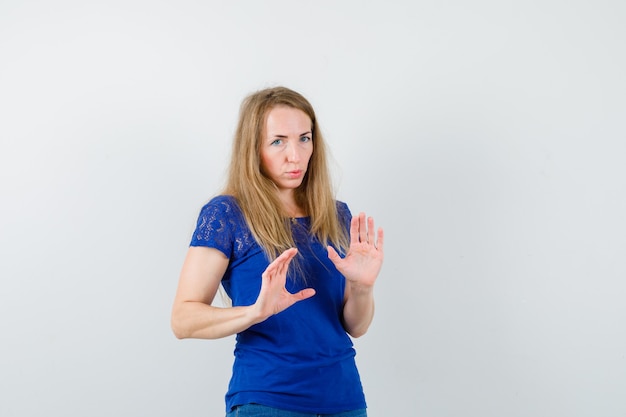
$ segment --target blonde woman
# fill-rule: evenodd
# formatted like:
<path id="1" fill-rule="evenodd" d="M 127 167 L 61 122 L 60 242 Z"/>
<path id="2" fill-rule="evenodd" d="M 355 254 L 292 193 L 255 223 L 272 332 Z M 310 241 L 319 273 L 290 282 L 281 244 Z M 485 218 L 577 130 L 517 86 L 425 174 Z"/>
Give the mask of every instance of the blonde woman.
<path id="1" fill-rule="evenodd" d="M 257 91 L 242 102 L 226 188 L 202 208 L 181 273 L 172 313 L 172 328 L 178 338 L 214 339 L 236 334 L 235 361 L 226 399 L 226 416 L 316 416 L 320 414 L 347 417 L 366 416 L 366 402 L 354 359 L 355 353 L 350 336 L 359 337 L 367 331 L 374 314 L 373 288 L 383 262 L 383 230 L 374 230 L 374 220 L 361 213 L 353 218 L 346 204 L 334 199 L 326 158 L 325 146 L 313 108 L 299 93 L 283 87 Z M 232 307 L 216 307 L 211 304 L 221 284 L 232 301 Z"/>

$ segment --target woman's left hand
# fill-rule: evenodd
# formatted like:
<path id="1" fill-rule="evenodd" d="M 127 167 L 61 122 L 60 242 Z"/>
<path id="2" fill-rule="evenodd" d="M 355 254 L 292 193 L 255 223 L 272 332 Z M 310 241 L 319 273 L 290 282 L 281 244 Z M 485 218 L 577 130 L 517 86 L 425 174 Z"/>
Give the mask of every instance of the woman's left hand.
<path id="1" fill-rule="evenodd" d="M 352 218 L 350 228 L 350 247 L 345 257 L 341 258 L 334 248 L 330 246 L 327 247 L 329 259 L 333 262 L 336 267 L 350 283 L 365 287 L 373 287 L 382 266 L 383 260 L 383 232 L 382 228 L 378 228 L 376 236 L 374 232 L 374 221 L 372 217 L 367 218 L 365 213 L 361 213 L 357 216 Z"/>

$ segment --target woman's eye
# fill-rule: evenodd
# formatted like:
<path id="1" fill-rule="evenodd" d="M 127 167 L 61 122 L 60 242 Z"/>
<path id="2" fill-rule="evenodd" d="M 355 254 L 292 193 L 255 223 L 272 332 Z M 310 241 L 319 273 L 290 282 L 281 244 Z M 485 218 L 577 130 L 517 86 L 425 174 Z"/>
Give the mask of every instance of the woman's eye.
<path id="1" fill-rule="evenodd" d="M 282 139 L 277 139 L 273 141 L 272 140 L 271 145 L 276 146 L 281 145 L 282 143 Z"/>
<path id="2" fill-rule="evenodd" d="M 307 142 L 311 141 L 311 138 L 308 136 L 304 136 L 300 138 L 300 141 L 303 142 Z"/>

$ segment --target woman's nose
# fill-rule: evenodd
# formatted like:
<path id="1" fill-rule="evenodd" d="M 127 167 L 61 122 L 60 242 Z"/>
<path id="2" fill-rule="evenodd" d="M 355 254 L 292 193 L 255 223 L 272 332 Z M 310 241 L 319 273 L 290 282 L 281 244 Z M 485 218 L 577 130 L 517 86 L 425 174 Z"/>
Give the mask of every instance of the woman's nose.
<path id="1" fill-rule="evenodd" d="M 299 162 L 300 158 L 300 150 L 299 150 L 297 145 L 292 143 L 289 143 L 286 150 L 288 163 L 289 162 L 295 162 L 295 163 Z"/>

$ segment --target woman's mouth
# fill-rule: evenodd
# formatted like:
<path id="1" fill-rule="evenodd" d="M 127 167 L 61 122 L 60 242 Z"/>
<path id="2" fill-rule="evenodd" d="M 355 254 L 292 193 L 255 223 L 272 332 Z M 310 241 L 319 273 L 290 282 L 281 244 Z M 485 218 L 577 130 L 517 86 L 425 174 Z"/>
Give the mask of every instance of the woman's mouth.
<path id="1" fill-rule="evenodd" d="M 289 171 L 286 173 L 288 177 L 293 179 L 298 178 L 301 176 L 302 176 L 303 171 L 301 170 L 291 170 L 293 171 Z"/>

